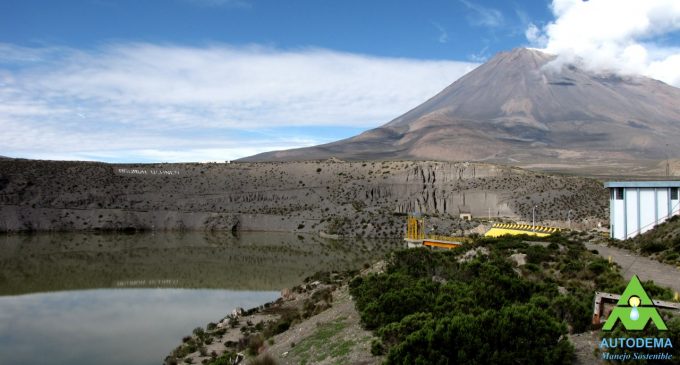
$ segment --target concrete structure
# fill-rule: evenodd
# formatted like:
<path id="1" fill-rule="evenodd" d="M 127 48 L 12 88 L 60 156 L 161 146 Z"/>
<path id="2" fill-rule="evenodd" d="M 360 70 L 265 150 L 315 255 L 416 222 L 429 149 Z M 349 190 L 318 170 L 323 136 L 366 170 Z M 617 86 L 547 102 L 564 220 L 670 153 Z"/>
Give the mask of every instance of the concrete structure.
<path id="1" fill-rule="evenodd" d="M 463 206 L 459 206 L 459 218 L 463 220 L 468 220 L 469 222 L 472 218 L 471 210 L 469 206 L 465 205 L 461 205 Z"/>
<path id="2" fill-rule="evenodd" d="M 651 229 L 674 215 L 680 214 L 679 195 L 680 181 L 627 181 L 623 182 L 607 182 L 603 185 L 610 190 L 610 237 L 618 239 L 628 239 Z"/>
<path id="3" fill-rule="evenodd" d="M 621 297 L 621 295 L 602 292 L 595 292 L 593 310 L 592 324 L 598 327 L 598 328 L 605 323 L 614 308 Z M 652 300 L 655 307 L 673 311 L 680 311 L 680 303 L 657 300 Z M 678 297 L 677 291 L 675 294 L 676 298 Z"/>

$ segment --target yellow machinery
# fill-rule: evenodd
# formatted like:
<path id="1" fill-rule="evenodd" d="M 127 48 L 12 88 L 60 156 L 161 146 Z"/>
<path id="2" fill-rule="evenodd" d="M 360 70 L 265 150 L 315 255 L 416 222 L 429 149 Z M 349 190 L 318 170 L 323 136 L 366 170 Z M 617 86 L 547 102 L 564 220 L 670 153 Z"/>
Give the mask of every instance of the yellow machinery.
<path id="1" fill-rule="evenodd" d="M 407 220 L 407 227 L 405 241 L 430 247 L 435 247 L 446 248 L 448 249 L 457 247 L 468 241 L 468 239 L 464 237 L 457 237 L 437 235 L 429 235 L 425 234 L 425 222 L 423 218 L 418 218 L 414 216 L 409 216 Z"/>
<path id="2" fill-rule="evenodd" d="M 411 244 L 433 247 L 450 248 L 455 248 L 471 240 L 466 237 L 459 237 L 425 234 L 425 219 L 409 215 L 407 221 L 407 226 L 405 240 Z M 532 236 L 545 237 L 560 231 L 560 229 L 554 227 L 536 226 L 520 224 L 496 223 L 485 234 L 486 237 L 499 237 L 505 235 L 520 235 L 524 234 Z"/>
<path id="3" fill-rule="evenodd" d="M 560 231 L 560 228 L 550 227 L 515 224 L 498 223 L 493 225 L 491 229 L 485 233 L 485 237 L 499 237 L 505 235 L 519 235 L 523 234 L 541 237 L 545 237 Z"/>
<path id="4" fill-rule="evenodd" d="M 424 223 L 424 219 L 421 218 L 419 219 L 413 216 L 409 216 L 407 221 L 407 225 L 406 240 L 423 240 L 425 237 Z"/>

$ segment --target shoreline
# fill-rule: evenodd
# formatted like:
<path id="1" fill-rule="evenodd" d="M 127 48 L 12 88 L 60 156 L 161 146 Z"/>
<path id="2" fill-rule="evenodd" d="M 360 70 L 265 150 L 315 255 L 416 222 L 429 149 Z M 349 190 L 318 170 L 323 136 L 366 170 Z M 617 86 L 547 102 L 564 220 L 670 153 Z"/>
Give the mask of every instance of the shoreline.
<path id="1" fill-rule="evenodd" d="M 315 274 L 305 279 L 302 284 L 282 290 L 278 299 L 247 310 L 236 308 L 217 322 L 210 322 L 205 329 L 196 327 L 191 336 L 184 337 L 181 344 L 170 353 L 163 362 L 167 365 L 186 363 L 210 363 L 221 358 L 233 362 L 237 357 L 249 361 L 267 356 L 279 364 L 303 364 L 313 356 L 316 362 L 360 362 L 366 364 L 380 364 L 383 358 L 371 355 L 370 346 L 375 336 L 361 327 L 359 315 L 349 294 L 349 282 L 353 277 L 375 271 L 375 267 L 384 267 L 381 260 L 361 272 L 351 271 Z"/>

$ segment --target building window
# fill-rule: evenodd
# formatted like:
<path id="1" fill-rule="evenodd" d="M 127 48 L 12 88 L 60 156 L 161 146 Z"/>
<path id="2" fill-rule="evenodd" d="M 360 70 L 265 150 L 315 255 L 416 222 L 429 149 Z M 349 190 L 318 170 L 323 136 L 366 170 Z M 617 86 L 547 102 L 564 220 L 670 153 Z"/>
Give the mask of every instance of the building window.
<path id="1" fill-rule="evenodd" d="M 615 199 L 618 200 L 623 200 L 624 198 L 624 188 L 620 187 L 614 189 L 615 193 Z"/>
<path id="2" fill-rule="evenodd" d="M 671 200 L 678 200 L 678 188 L 676 187 L 672 188 L 671 189 L 670 193 L 671 197 Z"/>

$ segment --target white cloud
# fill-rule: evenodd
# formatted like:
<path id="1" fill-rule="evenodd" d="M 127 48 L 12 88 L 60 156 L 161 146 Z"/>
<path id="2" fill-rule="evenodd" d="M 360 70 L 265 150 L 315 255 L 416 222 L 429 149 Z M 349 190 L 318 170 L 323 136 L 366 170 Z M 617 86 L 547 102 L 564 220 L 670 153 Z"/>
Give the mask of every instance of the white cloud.
<path id="1" fill-rule="evenodd" d="M 661 60 L 651 62 L 646 70 L 648 75 L 657 79 L 664 80 L 668 83 L 680 87 L 680 52 L 677 54 L 669 56 Z"/>
<path id="2" fill-rule="evenodd" d="M 467 0 L 459 0 L 462 4 L 466 6 L 471 12 L 471 14 L 468 18 L 471 24 L 476 25 L 490 27 L 498 27 L 504 25 L 504 17 L 502 13 L 498 10 L 493 8 L 485 7 Z"/>
<path id="3" fill-rule="evenodd" d="M 532 45 L 544 48 L 545 51 L 559 55 L 558 63 L 577 62 L 588 69 L 595 71 L 617 72 L 627 74 L 641 74 L 656 78 L 680 87 L 680 54 L 677 47 L 669 47 L 660 42 L 661 37 L 680 30 L 680 0 L 592 0 L 588 1 L 576 0 L 552 0 L 552 11 L 556 19 L 539 29 L 535 24 L 529 24 L 525 35 Z"/>
<path id="4" fill-rule="evenodd" d="M 444 44 L 448 42 L 448 33 L 445 28 L 438 23 L 436 22 L 431 22 L 432 24 L 439 32 L 438 42 Z"/>
<path id="5" fill-rule="evenodd" d="M 476 53 L 471 54 L 467 57 L 472 61 L 482 63 L 487 61 L 488 60 L 488 56 L 487 52 L 488 50 L 488 46 L 484 46 L 483 48 Z"/>
<path id="6" fill-rule="evenodd" d="M 529 23 L 525 32 L 525 36 L 531 44 L 545 46 L 547 43 L 547 37 L 542 32 L 540 28 L 533 23 Z"/>
<path id="7" fill-rule="evenodd" d="M 471 63 L 374 57 L 314 48 L 286 51 L 257 46 L 233 47 L 226 45 L 191 47 L 139 43 L 111 45 L 92 50 L 81 50 L 55 47 L 29 48 L 0 43 L 0 129 L 0 154 L 21 157 L 84 158 L 117 161 L 116 155 L 125 156 L 138 152 L 140 157 L 169 161 L 188 158 L 202 160 L 224 160 L 273 149 L 299 147 L 328 141 L 312 132 L 299 138 L 268 136 L 260 132 L 265 129 L 277 131 L 294 126 L 337 128 L 366 128 L 378 126 L 421 103 L 476 66 Z"/>

